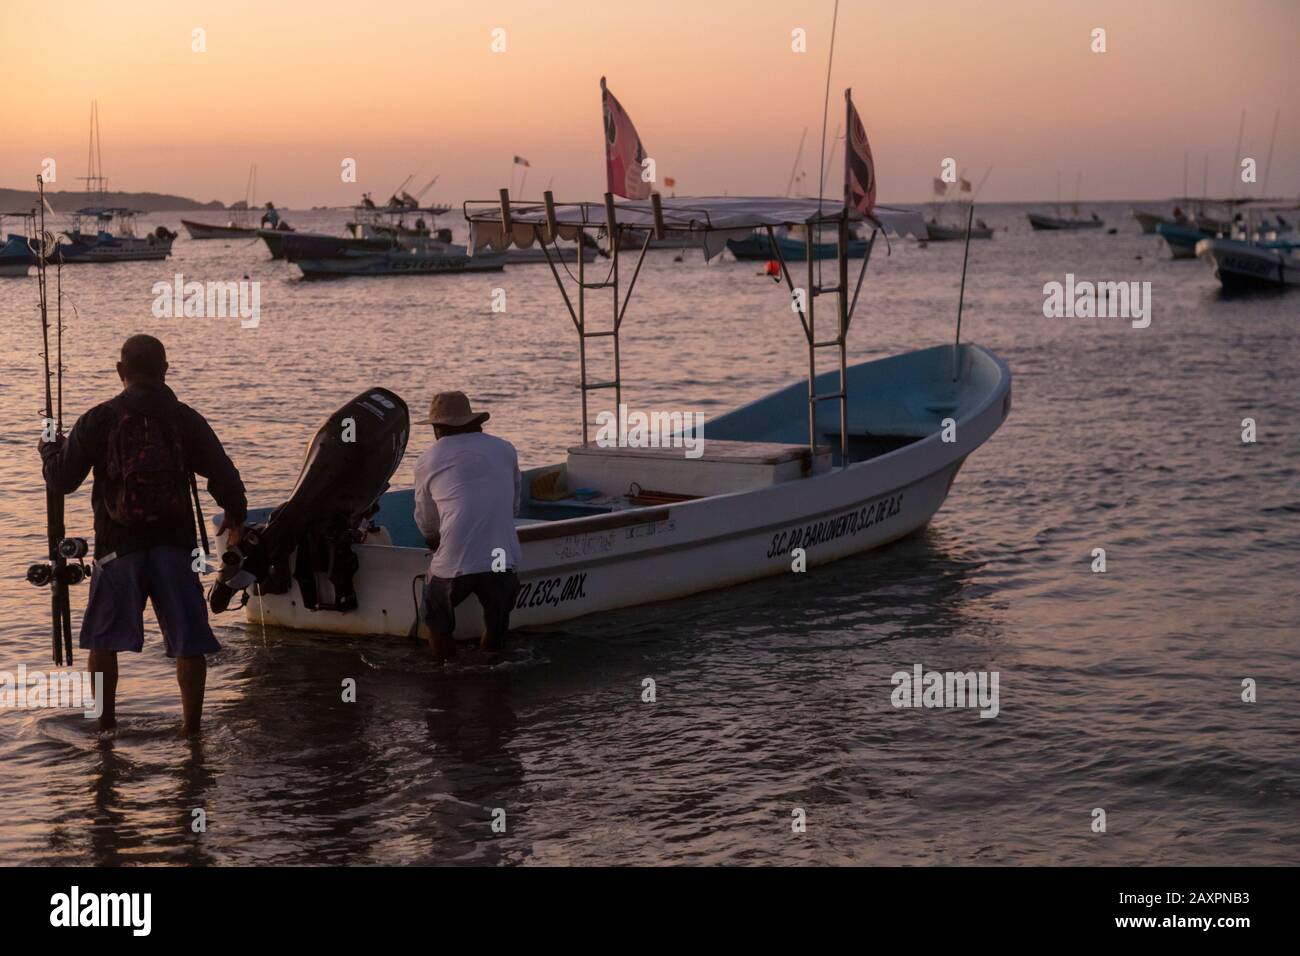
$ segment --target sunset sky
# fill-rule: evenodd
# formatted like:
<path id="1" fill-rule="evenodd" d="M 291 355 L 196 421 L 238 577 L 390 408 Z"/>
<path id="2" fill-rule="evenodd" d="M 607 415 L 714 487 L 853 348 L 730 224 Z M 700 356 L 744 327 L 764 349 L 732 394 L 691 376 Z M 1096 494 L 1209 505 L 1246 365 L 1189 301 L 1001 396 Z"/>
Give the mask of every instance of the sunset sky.
<path id="1" fill-rule="evenodd" d="M 99 99 L 104 165 L 111 189 L 170 192 L 205 201 L 242 199 L 249 163 L 259 165 L 259 198 L 292 207 L 350 204 L 366 189 L 383 198 L 410 172 L 418 185 L 441 176 L 429 199 L 488 198 L 509 181 L 513 153 L 531 160 L 526 193 L 535 198 L 551 179 L 558 198 L 597 198 L 604 187 L 598 80 L 602 73 L 631 116 L 661 176 L 673 176 L 680 194 L 782 194 L 804 126 L 809 130 L 801 164 L 815 182 L 832 3 L 767 0 L 696 0 L 509 2 L 278 2 L 147 0 L 26 4 L 5 0 L 2 61 L 9 81 L 0 97 L 0 187 L 31 188 L 44 157 L 58 161 L 56 189 L 77 189 L 85 171 L 90 100 Z M 1228 194 L 1240 113 L 1248 111 L 1241 155 L 1256 157 L 1262 181 L 1275 109 L 1281 108 L 1268 192 L 1300 196 L 1300 111 L 1293 92 L 1300 5 L 1296 0 L 1060 2 L 1041 0 L 842 2 L 835 49 L 828 142 L 842 117 L 842 88 L 851 85 L 876 155 L 882 201 L 923 201 L 945 156 L 974 180 L 995 167 L 981 198 L 992 201 L 1052 199 L 1059 169 L 1067 199 L 1082 171 L 1084 199 L 1168 197 L 1182 191 L 1184 154 L 1190 154 L 1190 191 L 1199 195 L 1203 157 L 1209 153 L 1210 193 Z M 340 162 L 357 159 L 358 183 L 341 182 Z M 1106 29 L 1107 53 L 1090 51 L 1094 27 Z M 790 50 L 795 28 L 807 30 L 808 53 Z M 193 29 L 205 30 L 207 53 L 191 52 Z M 492 30 L 505 29 L 506 52 L 491 52 Z M 838 193 L 839 155 L 826 193 Z M 1261 184 L 1238 187 L 1238 195 L 1260 195 Z"/>

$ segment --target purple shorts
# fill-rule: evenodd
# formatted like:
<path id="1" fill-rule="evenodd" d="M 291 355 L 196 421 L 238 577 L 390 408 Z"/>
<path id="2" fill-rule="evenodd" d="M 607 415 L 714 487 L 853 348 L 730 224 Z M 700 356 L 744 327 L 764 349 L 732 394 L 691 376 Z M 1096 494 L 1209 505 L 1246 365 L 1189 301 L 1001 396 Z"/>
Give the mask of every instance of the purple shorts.
<path id="1" fill-rule="evenodd" d="M 89 596 L 80 631 L 80 647 L 87 650 L 142 651 L 144 638 L 143 615 L 146 598 L 151 601 L 163 636 L 168 657 L 193 657 L 217 652 L 221 649 L 209 625 L 205 598 L 198 574 L 193 571 L 191 553 L 182 548 L 165 544 L 125 555 L 97 564 L 91 577 Z"/>

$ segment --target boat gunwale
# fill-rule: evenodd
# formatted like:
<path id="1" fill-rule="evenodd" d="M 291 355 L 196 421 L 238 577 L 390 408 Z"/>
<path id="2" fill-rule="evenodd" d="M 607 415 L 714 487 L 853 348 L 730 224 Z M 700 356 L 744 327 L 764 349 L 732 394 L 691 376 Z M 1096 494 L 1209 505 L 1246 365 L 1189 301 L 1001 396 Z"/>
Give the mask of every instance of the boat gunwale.
<path id="1" fill-rule="evenodd" d="M 905 452 L 914 452 L 942 439 L 941 429 L 877 456 L 851 463 L 846 467 L 833 467 L 824 472 L 766 486 L 705 496 L 667 505 L 649 505 L 545 521 L 515 527 L 521 543 L 549 540 L 653 522 L 679 516 L 682 509 L 787 487 L 799 486 L 808 481 L 833 479 L 841 473 L 863 473 L 869 466 L 875 466 Z M 977 349 L 993 362 L 1000 375 L 983 399 L 957 421 L 958 426 L 982 416 L 996 401 L 1003 400 L 1010 394 L 1010 367 L 991 350 L 976 343 L 966 343 L 965 347 Z M 871 494 L 875 496 L 890 494 L 926 478 L 962 460 L 981 446 L 1000 426 L 1000 420 L 990 433 L 962 454 L 949 457 L 938 467 Z M 728 535 L 716 536 L 715 541 L 786 525 L 786 519 L 777 519 L 768 524 L 747 525 Z M 357 547 L 372 547 L 432 554 L 428 549 L 396 544 L 362 544 Z M 844 507 L 837 505 L 820 510 L 805 512 L 805 516 L 810 519 L 842 511 Z M 765 401 L 782 389 L 736 408 L 736 413 Z M 552 463 L 527 470 L 538 472 L 561 466 Z M 858 367 L 896 357 L 895 355 L 860 363 Z M 636 552 L 638 556 L 664 549 L 648 549 Z M 667 548 L 690 546 L 675 543 Z M 948 344 L 929 348 L 951 348 Z M 798 387 L 800 382 L 784 388 Z"/>

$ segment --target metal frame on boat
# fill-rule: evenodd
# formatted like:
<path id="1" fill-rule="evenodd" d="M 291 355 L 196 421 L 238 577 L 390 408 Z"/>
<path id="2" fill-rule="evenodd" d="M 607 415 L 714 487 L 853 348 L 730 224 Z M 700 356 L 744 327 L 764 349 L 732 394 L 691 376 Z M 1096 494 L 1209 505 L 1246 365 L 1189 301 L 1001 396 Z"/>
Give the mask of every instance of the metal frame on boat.
<path id="1" fill-rule="evenodd" d="M 694 460 L 666 448 L 630 448 L 620 418 L 614 444 L 590 442 L 589 394 L 607 388 L 621 405 L 623 387 L 617 339 L 651 239 L 670 233 L 696 237 L 715 255 L 730 237 L 791 225 L 833 227 L 843 252 L 854 216 L 830 202 L 804 199 L 677 198 L 639 202 L 570 203 L 512 204 L 505 192 L 497 203 L 466 203 L 473 247 L 480 250 L 541 243 L 580 340 L 579 364 L 583 443 L 569 449 L 567 462 L 526 470 L 516 524 L 522 555 L 513 627 L 537 627 L 597 612 L 649 603 L 788 572 L 797 549 L 810 567 L 883 545 L 922 528 L 942 504 L 964 459 L 996 431 L 1009 412 L 1011 376 L 1006 364 L 982 347 L 955 342 L 849 366 L 846 340 L 868 257 L 855 284 L 849 284 L 848 256 L 839 256 L 834 285 L 820 285 L 812 252 L 808 248 L 806 307 L 798 310 L 808 346 L 809 378 L 712 420 L 702 455 Z M 417 595 L 430 555 L 413 521 L 413 490 L 383 493 L 360 543 L 353 545 L 355 605 L 344 611 L 329 608 L 331 583 L 323 569 L 316 576 L 321 596 L 309 606 L 292 580 L 278 594 L 261 590 L 245 609 L 250 622 L 321 632 L 407 635 L 420 621 Z M 581 242 L 587 231 L 616 233 L 608 277 L 590 282 L 580 260 L 572 296 L 550 252 L 559 238 Z M 872 239 L 882 229 L 924 236 L 924 222 L 915 212 L 877 206 Z M 610 337 L 615 351 L 613 378 L 589 379 L 587 342 Z M 609 289 L 613 298 L 609 329 L 589 325 L 587 293 Z M 617 252 L 622 230 L 636 230 L 642 245 L 625 286 Z M 457 609 L 456 637 L 473 638 L 482 626 L 481 609 L 472 597 Z M 830 293 L 838 299 L 831 335 L 818 331 L 816 299 Z M 839 368 L 819 373 L 815 361 L 821 349 L 835 349 Z M 781 270 L 792 297 L 798 293 L 790 266 L 782 259 Z M 838 415 L 819 414 L 831 400 L 839 403 Z"/>

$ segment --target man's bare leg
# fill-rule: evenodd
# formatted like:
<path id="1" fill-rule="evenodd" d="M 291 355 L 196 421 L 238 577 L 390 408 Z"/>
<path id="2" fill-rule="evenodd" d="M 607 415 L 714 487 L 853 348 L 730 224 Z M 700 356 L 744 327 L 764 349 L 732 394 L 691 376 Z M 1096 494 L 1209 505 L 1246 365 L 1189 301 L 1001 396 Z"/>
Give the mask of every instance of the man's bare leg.
<path id="1" fill-rule="evenodd" d="M 447 661 L 453 659 L 457 652 L 455 641 L 450 635 L 437 634 L 430 629 L 428 639 L 429 646 L 436 660 L 441 661 Z"/>
<path id="2" fill-rule="evenodd" d="M 102 674 L 102 700 L 97 702 L 102 708 L 98 723 L 100 732 L 114 729 L 116 725 L 115 712 L 115 702 L 118 679 L 118 658 L 116 650 L 91 650 L 88 655 L 87 670 L 91 677 L 93 683 L 95 674 Z"/>
<path id="3" fill-rule="evenodd" d="M 181 694 L 183 717 L 182 734 L 187 737 L 199 734 L 201 721 L 206 679 L 206 658 L 202 655 L 187 657 L 176 658 L 177 679 Z"/>

